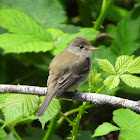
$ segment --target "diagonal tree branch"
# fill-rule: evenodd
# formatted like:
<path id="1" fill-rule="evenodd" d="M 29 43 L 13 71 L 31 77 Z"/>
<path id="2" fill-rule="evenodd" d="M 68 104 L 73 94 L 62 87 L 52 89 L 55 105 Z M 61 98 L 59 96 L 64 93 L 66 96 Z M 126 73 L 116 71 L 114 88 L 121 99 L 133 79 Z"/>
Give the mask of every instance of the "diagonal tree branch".
<path id="1" fill-rule="evenodd" d="M 108 104 L 117 106 L 125 108 L 128 108 L 135 111 L 140 112 L 140 102 L 136 101 L 132 101 L 132 100 L 125 99 L 118 97 L 108 95 L 104 95 L 95 93 L 90 93 L 76 92 L 78 93 L 70 92 L 66 92 L 68 93 L 64 93 L 58 97 L 63 98 L 75 100 L 89 102 L 97 104 Z M 12 85 L 0 84 L 0 93 L 14 93 L 25 94 L 29 94 L 41 96 L 45 96 L 47 93 L 47 88 L 34 86 L 18 85 Z"/>

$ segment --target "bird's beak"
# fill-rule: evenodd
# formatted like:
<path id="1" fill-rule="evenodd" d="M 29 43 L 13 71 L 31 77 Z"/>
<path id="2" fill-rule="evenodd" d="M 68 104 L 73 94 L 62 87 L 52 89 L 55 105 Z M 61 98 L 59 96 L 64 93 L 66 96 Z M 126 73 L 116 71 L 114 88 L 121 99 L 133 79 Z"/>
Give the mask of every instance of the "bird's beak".
<path id="1" fill-rule="evenodd" d="M 92 51 L 100 49 L 95 47 L 90 47 L 89 50 Z"/>

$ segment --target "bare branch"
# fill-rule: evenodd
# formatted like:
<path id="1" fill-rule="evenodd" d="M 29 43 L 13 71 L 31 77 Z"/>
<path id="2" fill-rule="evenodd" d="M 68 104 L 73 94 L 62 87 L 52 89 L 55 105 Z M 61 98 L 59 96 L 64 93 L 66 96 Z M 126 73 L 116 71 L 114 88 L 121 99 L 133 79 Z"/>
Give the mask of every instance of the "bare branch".
<path id="1" fill-rule="evenodd" d="M 126 99 L 125 99 L 118 97 L 113 96 L 105 95 L 94 93 L 89 93 L 77 92 L 76 94 L 73 92 L 68 92 L 58 96 L 61 98 L 76 100 L 81 101 L 89 102 L 97 104 L 108 104 L 117 106 L 125 108 L 128 108 L 135 111 L 140 112 L 140 104 L 139 102 Z M 0 84 L 0 93 L 14 93 L 25 94 L 29 94 L 41 96 L 45 96 L 47 92 L 47 88 L 34 86 L 14 85 L 8 85 Z"/>
<path id="2" fill-rule="evenodd" d="M 26 94 L 30 94 L 34 95 L 45 96 L 47 93 L 47 88 L 34 86 L 20 85 L 14 85 L 0 84 L 0 93 L 13 93 Z"/>
<path id="3" fill-rule="evenodd" d="M 93 45 L 99 40 L 102 38 L 108 38 L 112 40 L 114 39 L 113 36 L 110 35 L 106 33 L 99 33 L 93 41 L 92 44 Z"/>

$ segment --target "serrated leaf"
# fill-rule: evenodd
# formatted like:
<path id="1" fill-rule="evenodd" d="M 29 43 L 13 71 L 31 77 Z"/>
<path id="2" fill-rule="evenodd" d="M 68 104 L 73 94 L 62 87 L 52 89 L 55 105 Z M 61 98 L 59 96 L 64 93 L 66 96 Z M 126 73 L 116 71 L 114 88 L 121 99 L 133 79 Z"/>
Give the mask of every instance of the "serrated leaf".
<path id="1" fill-rule="evenodd" d="M 33 36 L 20 34 L 10 34 L 6 33 L 1 35 L 0 36 L 0 47 L 3 49 L 4 53 L 17 53 L 34 52 L 41 52 L 41 51 L 43 52 L 51 50 L 53 47 L 53 42 L 48 42 L 41 40 L 37 39 L 39 38 L 34 38 Z"/>
<path id="2" fill-rule="evenodd" d="M 50 35 L 51 33 L 51 35 L 55 41 L 59 36 L 60 36 L 64 35 L 64 31 L 63 33 L 60 29 L 51 28 L 47 28 L 46 30 Z"/>
<path id="3" fill-rule="evenodd" d="M 113 112 L 114 117 L 113 118 L 113 119 L 116 124 L 121 128 L 121 132 L 119 136 L 119 139 L 122 140 L 126 139 L 129 140 L 136 139 L 134 140 L 139 140 L 140 138 L 140 115 L 128 109 L 119 109 Z"/>
<path id="4" fill-rule="evenodd" d="M 63 7 L 63 3 L 62 5 L 61 2 L 57 0 L 26 0 L 22 1 L 16 0 L 1 0 L 1 2 L 0 6 L 6 8 L 13 8 L 20 9 L 25 12 L 36 20 L 37 22 L 38 23 L 44 27 L 49 24 L 50 25 L 57 25 L 66 22 L 67 18 L 66 13 Z"/>
<path id="5" fill-rule="evenodd" d="M 0 94 L 0 105 L 1 103 L 8 95 L 9 94 Z"/>
<path id="6" fill-rule="evenodd" d="M 123 56 L 119 56 L 116 61 L 115 66 L 117 73 L 121 73 L 127 71 L 128 64 L 129 65 L 133 60 L 134 54 L 133 56 L 121 55 Z"/>
<path id="7" fill-rule="evenodd" d="M 89 91 L 90 93 L 95 92 L 95 87 L 98 86 L 96 85 L 102 81 L 102 78 L 100 78 L 101 74 L 102 73 L 97 73 L 97 69 L 94 67 L 93 67 L 91 72 L 90 73 L 88 78 L 89 86 Z"/>
<path id="8" fill-rule="evenodd" d="M 135 76 L 130 74 L 123 74 L 121 75 L 120 76 L 120 77 L 124 83 L 125 82 L 128 86 L 135 88 L 140 88 L 140 77 Z"/>
<path id="9" fill-rule="evenodd" d="M 17 123 L 19 124 L 28 123 L 30 123 L 37 119 L 37 116 L 33 115 L 31 116 L 26 117 L 28 118 L 22 118 L 24 119 L 20 120 L 21 121 Z"/>
<path id="10" fill-rule="evenodd" d="M 0 26 L 2 26 L 4 28 L 9 30 L 9 32 L 21 34 L 30 34 L 30 35 L 32 34 L 40 36 L 41 33 L 43 36 L 43 30 L 39 24 L 37 24 L 35 20 L 34 20 L 24 13 L 14 9 L 2 9 L 4 10 L 0 10 Z"/>
<path id="11" fill-rule="evenodd" d="M 100 82 L 102 81 L 102 77 L 101 79 L 100 77 L 102 73 L 98 73 L 95 77 L 95 81 L 96 85 Z"/>
<path id="12" fill-rule="evenodd" d="M 41 122 L 43 130 L 45 126 L 45 122 L 46 123 L 50 120 L 54 118 L 58 113 L 60 109 L 60 105 L 58 99 L 55 98 L 54 97 L 48 107 L 43 116 L 39 117 L 39 121 Z M 46 97 L 41 97 L 43 103 L 43 99 Z"/>
<path id="13" fill-rule="evenodd" d="M 34 95 L 28 95 L 14 94 L 16 95 L 11 95 L 7 96 L 7 98 L 3 101 L 2 106 L 2 110 L 4 114 L 5 118 L 5 121 L 4 126 L 10 123 L 10 124 L 13 123 L 11 124 L 16 124 L 17 122 L 23 118 L 25 118 L 29 116 L 34 114 L 38 108 L 39 97 Z M 15 121 L 16 123 L 14 123 Z"/>
<path id="14" fill-rule="evenodd" d="M 86 38 L 90 41 L 93 41 L 96 37 L 96 36 L 99 32 L 99 31 L 92 28 L 91 28 L 83 27 L 85 28 L 81 28 L 80 30 L 81 31 L 75 34 L 77 36 L 82 36 Z"/>
<path id="15" fill-rule="evenodd" d="M 94 135 L 92 137 L 100 136 L 105 135 L 113 131 L 121 130 L 120 129 L 120 128 L 113 125 L 109 123 L 106 122 L 104 123 L 103 124 L 98 126 L 95 131 Z"/>
<path id="16" fill-rule="evenodd" d="M 108 77 L 103 81 L 105 82 L 103 82 L 105 86 L 108 86 L 106 87 L 110 90 L 116 87 L 117 87 L 120 82 L 120 80 L 119 76 L 113 75 L 112 75 Z"/>
<path id="17" fill-rule="evenodd" d="M 3 9 L 5 10 L 0 10 L 0 26 L 9 30 L 10 33 L 1 34 L 0 37 L 0 47 L 3 49 L 4 53 L 15 53 L 34 52 L 41 52 L 39 51 L 45 52 L 52 49 L 53 47 L 53 40 L 52 36 L 37 23 L 36 22 L 36 21 L 24 13 L 14 9 Z M 12 33 L 14 34 L 11 34 Z"/>
<path id="18" fill-rule="evenodd" d="M 116 74 L 116 72 L 114 66 L 106 59 L 97 59 L 98 62 L 101 68 L 106 72 L 112 74 Z"/>
<path id="19" fill-rule="evenodd" d="M 115 56 L 125 55 L 123 54 L 127 55 L 130 55 L 134 53 L 139 47 L 139 43 L 140 37 L 139 32 L 140 26 L 139 22 L 140 24 L 140 15 L 139 17 L 140 9 L 140 5 L 138 5 L 134 7 L 133 8 L 117 25 L 117 29 L 115 38 L 112 42 L 111 48 L 114 53 L 115 54 L 117 55 Z"/>
<path id="20" fill-rule="evenodd" d="M 131 62 L 133 63 L 130 63 L 127 69 L 128 72 L 133 74 L 140 73 L 140 56 L 138 57 Z"/>
<path id="21" fill-rule="evenodd" d="M 52 37 L 47 31 L 43 30 L 43 28 L 33 19 L 24 13 L 14 9 L 2 9 L 4 10 L 0 10 L 0 26 L 1 26 L 6 29 L 10 32 L 12 33 L 28 35 L 38 39 L 38 40 L 51 41 L 52 41 Z"/>

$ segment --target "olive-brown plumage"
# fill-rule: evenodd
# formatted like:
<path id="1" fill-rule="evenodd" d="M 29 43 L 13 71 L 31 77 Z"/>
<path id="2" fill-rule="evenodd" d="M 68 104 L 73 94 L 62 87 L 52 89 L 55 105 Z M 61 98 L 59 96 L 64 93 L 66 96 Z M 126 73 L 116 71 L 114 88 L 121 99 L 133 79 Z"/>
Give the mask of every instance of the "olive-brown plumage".
<path id="1" fill-rule="evenodd" d="M 74 90 L 79 86 L 84 83 L 87 78 L 89 73 L 91 69 L 91 60 L 92 52 L 90 51 L 96 50 L 99 48 L 94 48 L 86 38 L 78 36 L 70 42 L 66 49 L 60 53 L 56 56 L 54 58 L 50 64 L 49 68 L 50 68 L 49 76 L 48 79 L 47 83 L 48 87 L 48 91 L 46 97 L 37 113 L 37 116 L 42 116 L 47 108 L 54 95 L 58 95 L 61 94 L 66 91 L 70 91 Z"/>

